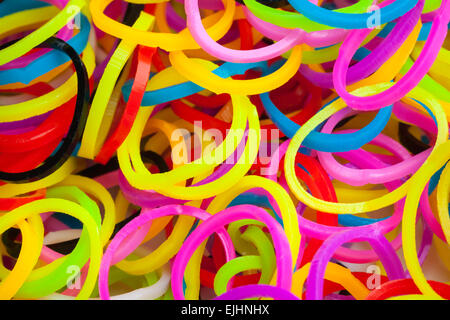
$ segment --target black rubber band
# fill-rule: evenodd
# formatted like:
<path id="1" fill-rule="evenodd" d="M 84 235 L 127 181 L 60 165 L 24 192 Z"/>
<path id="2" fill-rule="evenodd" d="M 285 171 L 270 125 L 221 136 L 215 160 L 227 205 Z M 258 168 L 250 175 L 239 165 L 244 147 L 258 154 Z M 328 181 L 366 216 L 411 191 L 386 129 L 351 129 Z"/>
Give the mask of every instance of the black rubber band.
<path id="1" fill-rule="evenodd" d="M 67 54 L 72 61 L 76 71 L 77 77 L 77 95 L 75 109 L 72 122 L 66 135 L 62 140 L 62 144 L 55 153 L 47 158 L 41 165 L 34 169 L 25 172 L 15 173 L 11 173 L 0 171 L 0 180 L 17 183 L 26 182 L 41 179 L 51 174 L 65 163 L 72 154 L 81 138 L 84 130 L 88 114 L 89 94 L 89 80 L 85 65 L 74 49 L 64 41 L 55 37 L 51 37 L 38 46 L 40 48 L 48 48 L 58 50 Z M 15 41 L 6 44 L 6 47 L 10 45 Z"/>
<path id="2" fill-rule="evenodd" d="M 126 11 L 123 20 L 123 24 L 128 26 L 132 26 L 136 21 L 140 15 L 141 11 L 143 11 L 145 7 L 145 5 L 141 4 L 128 3 Z"/>

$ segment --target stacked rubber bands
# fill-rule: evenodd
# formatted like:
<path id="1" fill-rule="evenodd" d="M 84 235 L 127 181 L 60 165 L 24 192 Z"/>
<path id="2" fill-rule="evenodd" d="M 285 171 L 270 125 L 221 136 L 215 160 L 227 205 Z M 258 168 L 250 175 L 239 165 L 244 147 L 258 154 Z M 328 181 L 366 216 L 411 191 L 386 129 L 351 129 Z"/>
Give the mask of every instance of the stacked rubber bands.
<path id="1" fill-rule="evenodd" d="M 0 251 L 0 299 L 140 299 L 144 300 L 199 299 L 365 300 L 386 299 L 450 299 L 450 150 L 449 131 L 450 109 L 450 0 L 331 0 L 4 0 L 0 2 Z"/>

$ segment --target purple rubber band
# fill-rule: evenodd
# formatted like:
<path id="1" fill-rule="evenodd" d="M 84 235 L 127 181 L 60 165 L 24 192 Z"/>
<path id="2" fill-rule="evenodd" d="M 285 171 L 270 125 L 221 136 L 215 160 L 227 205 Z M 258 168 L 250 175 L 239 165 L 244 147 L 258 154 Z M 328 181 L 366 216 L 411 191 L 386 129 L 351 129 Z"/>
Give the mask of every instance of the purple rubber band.
<path id="1" fill-rule="evenodd" d="M 290 246 L 283 229 L 279 223 L 268 213 L 263 209 L 259 207 L 251 205 L 238 205 L 226 209 L 220 212 L 215 214 L 198 226 L 185 241 L 176 256 L 172 268 L 172 276 L 171 280 L 174 299 L 179 300 L 184 299 L 182 283 L 184 275 L 185 269 L 191 256 L 203 241 L 204 241 L 215 231 L 225 225 L 238 220 L 247 219 L 253 219 L 265 223 L 272 237 L 277 259 L 277 286 L 285 289 L 290 290 L 292 283 L 292 270 L 293 265 L 292 260 Z"/>
<path id="2" fill-rule="evenodd" d="M 144 208 L 141 214 L 132 220 L 119 231 L 110 243 L 103 256 L 100 268 L 98 284 L 100 298 L 104 300 L 109 300 L 110 298 L 108 283 L 108 279 L 109 269 L 112 263 L 113 256 L 115 255 L 116 250 L 120 247 L 123 240 L 143 225 L 150 224 L 152 220 L 162 217 L 177 215 L 182 215 L 191 216 L 201 220 L 208 220 L 211 216 L 209 213 L 198 208 L 187 206 L 172 205 L 154 209 L 150 209 Z M 226 261 L 229 261 L 235 257 L 235 253 L 232 241 L 229 235 L 223 227 L 218 227 L 216 231 L 221 241 L 222 241 L 225 252 Z"/>

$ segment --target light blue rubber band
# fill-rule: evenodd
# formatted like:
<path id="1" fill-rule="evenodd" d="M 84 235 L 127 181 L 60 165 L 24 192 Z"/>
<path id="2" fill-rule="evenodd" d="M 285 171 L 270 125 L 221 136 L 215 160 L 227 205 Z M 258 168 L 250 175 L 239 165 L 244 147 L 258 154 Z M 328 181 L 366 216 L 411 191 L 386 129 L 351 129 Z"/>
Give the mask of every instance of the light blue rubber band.
<path id="1" fill-rule="evenodd" d="M 342 13 L 325 9 L 314 4 L 307 0 L 288 0 L 294 9 L 306 17 L 314 22 L 337 28 L 348 29 L 365 29 L 369 27 L 374 27 L 382 25 L 392 21 L 402 16 L 412 9 L 417 5 L 418 0 L 397 0 L 393 3 L 376 11 L 365 13 L 356 14 L 346 13 Z M 373 17 L 376 13 L 379 19 L 375 19 L 375 23 L 369 25 L 369 21 L 371 22 Z"/>
<path id="2" fill-rule="evenodd" d="M 0 18 L 21 11 L 25 10 L 34 9 L 50 6 L 50 4 L 46 3 L 47 2 L 28 0 L 4 0 L 4 1 L 0 3 Z"/>
<path id="3" fill-rule="evenodd" d="M 12 83 L 17 83 L 28 84 L 37 78 L 45 74 L 51 70 L 60 66 L 71 60 L 67 55 L 60 51 L 56 50 L 51 50 L 22 68 L 14 69 L 0 70 L 0 85 L 4 85 Z M 86 47 L 91 27 L 89 21 L 85 16 L 81 14 L 81 27 L 80 32 L 69 40 L 66 42 L 80 55 Z"/>

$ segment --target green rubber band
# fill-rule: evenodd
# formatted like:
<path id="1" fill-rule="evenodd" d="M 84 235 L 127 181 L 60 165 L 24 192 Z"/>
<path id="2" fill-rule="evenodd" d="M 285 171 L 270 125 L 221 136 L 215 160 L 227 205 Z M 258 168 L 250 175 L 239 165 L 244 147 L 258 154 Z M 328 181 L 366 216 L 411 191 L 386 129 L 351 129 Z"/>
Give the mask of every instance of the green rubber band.
<path id="1" fill-rule="evenodd" d="M 218 271 L 214 279 L 214 290 L 217 295 L 221 295 L 227 291 L 227 286 L 232 277 L 241 272 L 248 270 L 258 269 L 262 269 L 261 256 L 247 255 L 249 256 L 244 256 L 238 257 L 228 262 L 221 267 Z"/>
<path id="2" fill-rule="evenodd" d="M 243 234 L 242 233 L 242 238 L 248 241 L 252 242 L 257 249 L 260 257 L 262 266 L 261 273 L 260 284 L 269 284 L 275 271 L 276 267 L 276 257 L 273 245 L 266 233 L 265 233 L 258 227 L 253 226 L 249 226 Z"/>
<path id="3" fill-rule="evenodd" d="M 313 21 L 298 13 L 290 12 L 271 8 L 260 3 L 255 0 L 243 0 L 247 8 L 257 17 L 267 22 L 286 28 L 300 28 L 307 32 L 335 29 L 334 27 L 327 26 Z M 362 0 L 357 3 L 347 7 L 336 10 L 336 12 L 345 13 L 365 13 L 371 7 L 373 0 Z"/>
<path id="4" fill-rule="evenodd" d="M 255 247 L 250 243 L 241 238 L 242 234 L 240 228 L 247 225 L 252 225 L 265 226 L 260 222 L 255 220 L 247 219 L 236 221 L 229 224 L 227 230 L 234 245 L 236 252 L 243 256 L 248 255 L 257 255 L 257 251 Z"/>
<path id="5" fill-rule="evenodd" d="M 72 252 L 68 255 L 56 260 L 49 264 L 33 271 L 29 278 L 16 294 L 16 298 L 37 298 L 47 296 L 66 286 L 70 274 L 67 272 L 69 267 L 76 266 L 81 269 L 87 262 L 90 256 L 90 241 L 88 232 L 83 228 L 80 239 Z M 57 187 L 48 189 L 46 196 L 48 198 L 61 198 L 73 201 L 77 203 L 87 210 L 100 229 L 101 223 L 101 218 L 99 209 L 96 203 L 92 200 L 77 187 L 64 187 Z"/>

